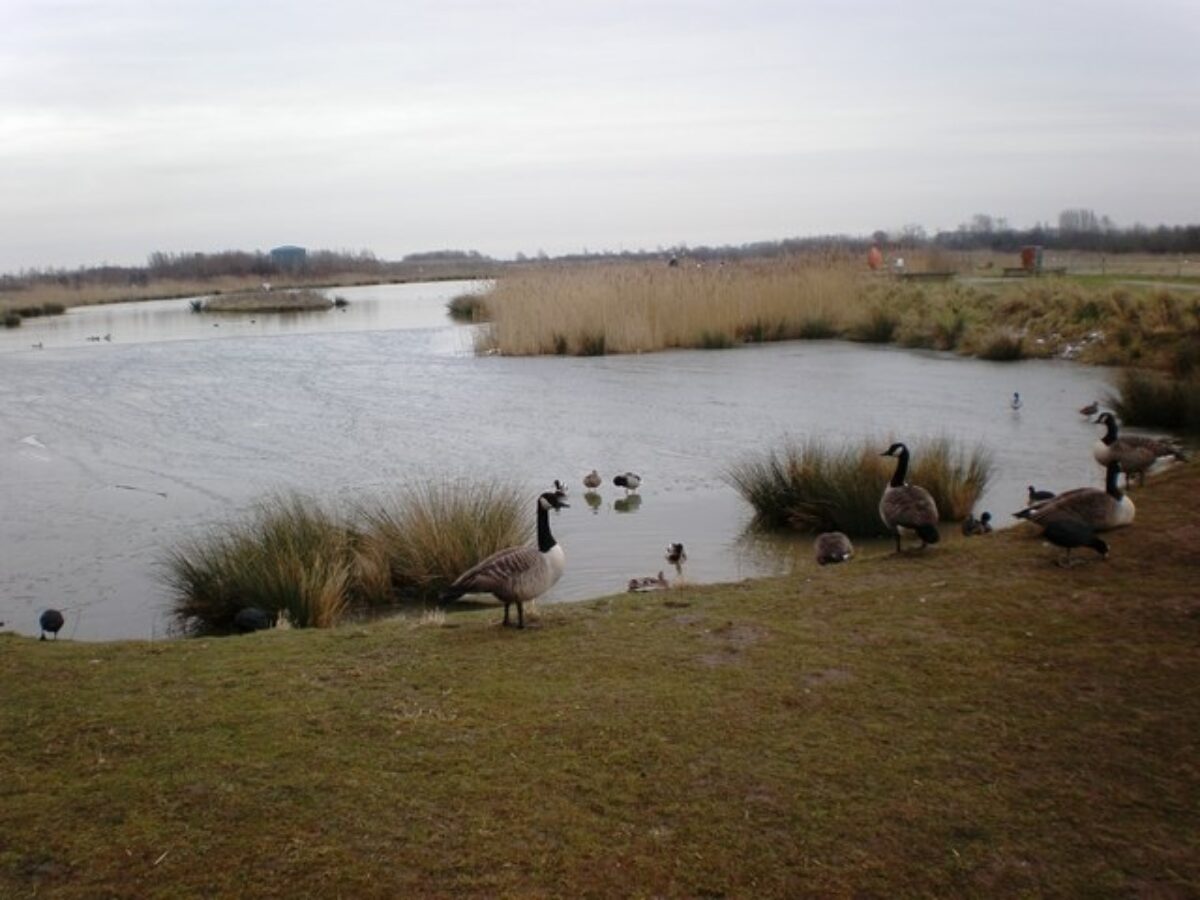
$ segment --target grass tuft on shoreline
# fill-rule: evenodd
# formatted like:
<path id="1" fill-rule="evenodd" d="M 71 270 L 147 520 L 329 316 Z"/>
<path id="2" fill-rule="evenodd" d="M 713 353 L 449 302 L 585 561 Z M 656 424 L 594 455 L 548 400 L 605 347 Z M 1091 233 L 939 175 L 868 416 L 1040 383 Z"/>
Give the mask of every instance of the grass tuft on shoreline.
<path id="1" fill-rule="evenodd" d="M 891 442 L 885 439 L 834 446 L 818 438 L 803 440 L 788 439 L 779 446 L 740 460 L 725 473 L 728 481 L 754 509 L 756 525 L 768 528 L 792 528 L 807 532 L 839 530 L 856 537 L 882 536 L 886 533 L 878 512 L 880 497 L 895 468 L 895 462 L 879 455 Z M 913 444 L 909 481 L 931 491 L 943 521 L 959 521 L 971 512 L 989 482 L 993 466 L 990 454 L 982 446 L 967 450 L 945 437 Z"/>

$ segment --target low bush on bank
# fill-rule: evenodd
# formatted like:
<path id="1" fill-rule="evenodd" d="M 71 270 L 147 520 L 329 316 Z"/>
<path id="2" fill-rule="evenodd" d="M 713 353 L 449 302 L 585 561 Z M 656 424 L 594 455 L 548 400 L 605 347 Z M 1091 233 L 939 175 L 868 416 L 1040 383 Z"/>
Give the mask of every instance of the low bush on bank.
<path id="1" fill-rule="evenodd" d="M 464 293 L 456 296 L 446 303 L 447 313 L 453 320 L 463 322 L 484 322 L 490 319 L 488 308 L 484 295 L 477 293 Z"/>
<path id="2" fill-rule="evenodd" d="M 880 497 L 895 468 L 895 461 L 880 455 L 891 443 L 885 439 L 834 446 L 820 439 L 786 440 L 782 445 L 736 463 L 725 473 L 728 481 L 754 509 L 756 524 L 769 528 L 792 528 L 809 532 L 840 530 L 853 536 L 866 537 L 886 534 L 878 512 Z M 913 444 L 909 482 L 923 486 L 933 495 L 943 520 L 955 521 L 966 517 L 984 491 L 994 468 L 989 452 L 980 447 L 968 450 L 945 437 Z"/>

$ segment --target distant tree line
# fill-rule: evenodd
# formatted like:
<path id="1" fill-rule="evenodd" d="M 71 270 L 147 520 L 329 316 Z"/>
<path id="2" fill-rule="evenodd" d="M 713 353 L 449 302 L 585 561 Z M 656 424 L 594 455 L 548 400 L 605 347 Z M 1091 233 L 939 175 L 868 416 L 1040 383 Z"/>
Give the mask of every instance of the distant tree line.
<path id="1" fill-rule="evenodd" d="M 951 249 L 990 249 L 1003 252 L 1014 252 L 1024 245 L 1035 244 L 1058 250 L 1075 250 L 1114 253 L 1134 252 L 1160 254 L 1200 253 L 1200 224 L 1150 227 L 1138 224 L 1125 228 L 1118 227 L 1107 215 L 1098 215 L 1091 209 L 1070 209 L 1060 212 L 1057 227 L 1042 222 L 1027 230 L 1009 227 L 1006 218 L 977 213 L 969 223 L 963 223 L 954 231 L 939 232 L 932 240 L 935 245 Z"/>

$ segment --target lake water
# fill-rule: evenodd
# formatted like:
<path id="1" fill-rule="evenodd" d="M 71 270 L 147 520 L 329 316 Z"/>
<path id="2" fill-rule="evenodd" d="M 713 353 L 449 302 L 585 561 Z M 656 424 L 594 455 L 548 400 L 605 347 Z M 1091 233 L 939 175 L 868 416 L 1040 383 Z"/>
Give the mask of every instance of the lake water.
<path id="1" fill-rule="evenodd" d="M 508 479 L 529 486 L 530 500 L 559 477 L 571 485 L 571 508 L 553 517 L 553 530 L 566 550 L 569 568 L 546 602 L 586 598 L 622 591 L 631 577 L 657 574 L 667 542 L 684 541 L 689 558 L 684 574 L 694 582 L 725 581 L 771 573 L 809 562 L 810 537 L 749 545 L 741 538 L 751 511 L 722 477 L 730 463 L 790 436 L 856 440 L 863 435 L 909 441 L 943 433 L 994 448 L 997 478 L 982 502 L 1002 522 L 1021 505 L 1028 482 L 1057 489 L 1100 482 L 1089 448 L 1098 433 L 1075 410 L 1106 391 L 1106 372 L 1062 362 L 991 363 L 946 355 L 836 342 L 805 342 L 595 358 L 511 358 L 473 355 L 472 326 L 451 324 L 443 304 L 470 283 L 348 287 L 331 292 L 351 301 L 345 311 L 260 316 L 193 314 L 186 299 L 82 308 L 0 332 L 0 615 L 6 629 L 37 635 L 37 612 L 52 605 L 68 613 L 63 638 L 161 638 L 168 630 L 158 564 L 168 547 L 240 518 L 269 492 L 294 490 L 327 501 L 353 503 L 426 478 Z M 639 503 L 628 505 L 610 477 L 628 468 L 644 476 Z M 598 508 L 585 503 L 580 478 L 594 467 L 606 478 Z M 1014 390 L 1025 400 L 1018 414 L 1008 407 Z"/>

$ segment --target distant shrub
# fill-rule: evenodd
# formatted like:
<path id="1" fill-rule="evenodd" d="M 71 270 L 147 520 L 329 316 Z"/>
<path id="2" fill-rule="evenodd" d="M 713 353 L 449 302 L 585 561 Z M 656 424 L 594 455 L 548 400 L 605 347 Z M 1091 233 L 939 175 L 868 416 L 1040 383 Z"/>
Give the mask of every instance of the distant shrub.
<path id="1" fill-rule="evenodd" d="M 22 321 L 22 318 L 20 314 L 14 311 L 11 311 L 4 314 L 3 322 L 6 328 L 14 328 L 20 326 Z"/>
<path id="2" fill-rule="evenodd" d="M 837 337 L 838 332 L 831 320 L 821 317 L 815 317 L 803 321 L 799 327 L 797 337 L 806 340 L 827 340 Z"/>
<path id="3" fill-rule="evenodd" d="M 697 346 L 702 349 L 726 349 L 731 348 L 734 344 L 733 338 L 725 332 L 704 330 L 700 335 L 697 342 Z"/>
<path id="4" fill-rule="evenodd" d="M 467 293 L 455 296 L 446 304 L 447 310 L 451 318 L 457 321 L 470 322 L 482 322 L 490 319 L 487 305 L 484 295 L 477 293 Z"/>

